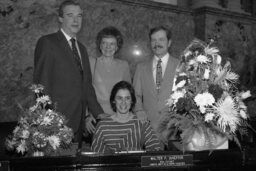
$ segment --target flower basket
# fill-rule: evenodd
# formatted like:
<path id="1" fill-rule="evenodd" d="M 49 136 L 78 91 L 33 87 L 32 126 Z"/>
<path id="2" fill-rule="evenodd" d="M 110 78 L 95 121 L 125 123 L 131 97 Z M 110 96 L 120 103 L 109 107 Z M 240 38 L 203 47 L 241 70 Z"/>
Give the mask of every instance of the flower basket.
<path id="1" fill-rule="evenodd" d="M 215 133 L 209 128 L 208 128 L 205 130 L 204 131 L 202 127 L 198 127 L 192 135 L 191 140 L 185 147 L 185 150 L 188 151 L 198 151 L 207 150 L 224 149 L 228 149 L 228 139 L 226 136 L 215 132 Z"/>
<path id="2" fill-rule="evenodd" d="M 180 64 L 177 68 L 171 93 L 167 103 L 169 110 L 161 118 L 159 126 L 159 131 L 163 136 L 166 141 L 178 139 L 182 142 L 178 143 L 173 143 L 181 150 L 193 150 L 197 151 L 202 150 L 227 149 L 229 140 L 235 141 L 237 145 L 241 148 L 241 145 L 238 136 L 242 136 L 248 133 L 247 128 L 251 126 L 248 124 L 249 116 L 247 113 L 247 107 L 243 101 L 251 96 L 250 91 L 239 91 L 237 86 L 239 76 L 231 70 L 231 64 L 227 61 L 223 66 L 221 57 L 219 54 L 219 49 L 216 47 L 212 47 L 213 40 L 208 44 L 195 38 L 182 54 Z"/>
<path id="3" fill-rule="evenodd" d="M 72 129 L 66 126 L 66 121 L 65 116 L 60 113 L 56 112 L 50 99 L 49 96 L 43 95 L 43 86 L 39 85 L 32 85 L 31 89 L 35 93 L 36 97 L 36 102 L 33 106 L 28 109 L 22 109 L 23 113 L 19 120 L 18 119 L 18 124 L 13 131 L 13 132 L 6 140 L 6 146 L 7 150 L 14 151 L 23 155 L 36 156 L 40 156 L 58 154 L 65 149 L 69 149 L 72 145 L 73 132 Z"/>

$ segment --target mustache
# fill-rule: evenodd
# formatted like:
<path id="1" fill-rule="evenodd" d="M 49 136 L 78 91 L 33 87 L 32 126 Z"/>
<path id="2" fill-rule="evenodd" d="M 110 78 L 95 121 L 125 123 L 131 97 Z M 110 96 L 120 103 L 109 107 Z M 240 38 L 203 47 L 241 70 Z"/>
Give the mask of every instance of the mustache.
<path id="1" fill-rule="evenodd" d="M 161 45 L 155 45 L 153 48 L 153 49 L 162 48 L 164 47 Z"/>

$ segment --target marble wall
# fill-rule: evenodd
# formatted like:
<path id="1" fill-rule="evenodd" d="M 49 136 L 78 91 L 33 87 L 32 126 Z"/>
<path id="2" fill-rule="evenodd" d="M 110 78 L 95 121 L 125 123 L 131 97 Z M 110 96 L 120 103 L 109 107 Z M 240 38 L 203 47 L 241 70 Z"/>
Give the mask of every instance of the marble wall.
<path id="1" fill-rule="evenodd" d="M 170 51 L 173 56 L 178 57 L 182 51 L 195 36 L 205 40 L 212 36 L 218 36 L 218 45 L 220 45 L 225 55 L 230 57 L 238 71 L 244 74 L 245 85 L 253 87 L 255 79 L 255 50 L 256 43 L 255 19 L 247 18 L 244 23 L 235 21 L 228 19 L 235 14 L 219 16 L 212 11 L 210 16 L 205 15 L 208 12 L 196 12 L 196 10 L 176 6 L 168 4 L 163 4 L 146 0 L 80 0 L 81 4 L 84 10 L 83 28 L 79 34 L 79 39 L 87 48 L 89 55 L 95 57 L 99 55 L 96 50 L 95 39 L 98 31 L 107 26 L 112 25 L 118 28 L 122 32 L 124 39 L 124 45 L 118 56 L 129 62 L 132 74 L 133 74 L 137 63 L 145 60 L 150 57 L 151 52 L 149 46 L 148 32 L 150 28 L 160 25 L 165 25 L 171 28 L 173 33 L 173 43 Z M 24 106 L 28 105 L 32 96 L 28 88 L 31 84 L 33 68 L 33 55 L 36 42 L 40 36 L 57 31 L 58 27 L 57 9 L 59 4 L 62 0 L 24 0 L 20 1 L 14 0 L 5 0 L 0 2 L 0 122 L 16 120 L 20 113 L 19 106 Z M 133 53 L 136 51 L 141 53 Z M 240 52 L 243 54 L 241 58 Z"/>

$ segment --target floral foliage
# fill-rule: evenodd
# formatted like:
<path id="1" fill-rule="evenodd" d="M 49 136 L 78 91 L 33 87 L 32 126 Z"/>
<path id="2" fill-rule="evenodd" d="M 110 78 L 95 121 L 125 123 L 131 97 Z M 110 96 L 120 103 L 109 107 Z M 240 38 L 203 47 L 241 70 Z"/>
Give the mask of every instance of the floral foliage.
<path id="1" fill-rule="evenodd" d="M 28 110 L 24 110 L 24 114 L 20 118 L 17 125 L 10 136 L 6 140 L 6 148 L 9 150 L 14 150 L 18 153 L 24 154 L 26 153 L 32 153 L 38 151 L 42 151 L 46 154 L 50 154 L 53 152 L 57 152 L 61 147 L 64 148 L 70 147 L 73 136 L 73 130 L 65 125 L 67 121 L 63 115 L 55 111 L 52 106 L 53 106 L 49 96 L 43 94 L 43 86 L 39 85 L 32 85 L 31 88 L 36 96 L 36 104 L 29 108 Z"/>
<path id="2" fill-rule="evenodd" d="M 173 89 L 167 104 L 169 108 L 169 112 L 164 116 L 159 128 L 160 132 L 167 131 L 168 133 L 166 139 L 174 136 L 182 139 L 183 144 L 188 144 L 191 140 L 194 131 L 200 127 L 204 130 L 212 129 L 211 131 L 226 137 L 231 140 L 234 140 L 241 147 L 237 134 L 242 135 L 247 133 L 249 115 L 247 113 L 247 108 L 243 100 L 251 96 L 250 91 L 245 91 L 239 92 L 237 86 L 239 77 L 236 73 L 232 72 L 230 63 L 228 61 L 222 66 L 222 58 L 219 54 L 219 49 L 216 47 L 212 47 L 213 40 L 208 44 L 196 39 L 186 48 L 181 57 L 181 62 L 177 69 L 177 72 L 174 81 Z M 171 132 L 175 132 L 177 134 L 172 136 Z M 177 131 L 173 131 L 175 128 Z"/>

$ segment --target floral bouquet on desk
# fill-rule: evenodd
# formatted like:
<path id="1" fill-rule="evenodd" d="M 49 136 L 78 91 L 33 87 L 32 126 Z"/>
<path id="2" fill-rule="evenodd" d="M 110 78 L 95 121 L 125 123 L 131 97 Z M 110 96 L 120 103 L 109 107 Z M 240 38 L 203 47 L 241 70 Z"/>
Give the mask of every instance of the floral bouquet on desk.
<path id="1" fill-rule="evenodd" d="M 219 54 L 219 50 L 215 47 L 211 47 L 213 40 L 208 44 L 196 39 L 185 49 L 181 57 L 181 62 L 177 69 L 172 91 L 167 103 L 169 110 L 163 117 L 158 130 L 163 134 L 166 140 L 175 139 L 179 139 L 183 143 L 178 143 L 180 150 L 194 150 L 192 151 L 219 149 L 228 149 L 228 140 L 233 140 L 241 147 L 239 140 L 239 137 L 247 134 L 248 120 L 247 107 L 243 101 L 250 96 L 250 91 L 245 91 L 239 92 L 237 86 L 239 76 L 235 73 L 231 71 L 231 64 L 227 61 L 223 66 L 221 57 Z"/>
<path id="2" fill-rule="evenodd" d="M 27 110 L 23 110 L 25 114 L 18 119 L 18 124 L 11 135 L 6 139 L 6 146 L 7 150 L 14 150 L 18 153 L 23 155 L 26 153 L 32 155 L 39 156 L 46 155 L 50 155 L 57 152 L 62 148 L 69 148 L 73 137 L 73 130 L 65 125 L 67 121 L 63 115 L 57 112 L 53 109 L 53 105 L 49 97 L 50 96 L 43 95 L 43 85 L 32 85 L 31 88 L 36 96 L 36 104 Z"/>

